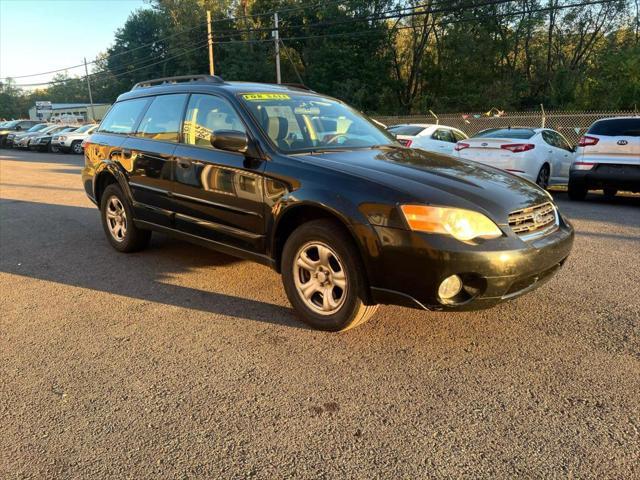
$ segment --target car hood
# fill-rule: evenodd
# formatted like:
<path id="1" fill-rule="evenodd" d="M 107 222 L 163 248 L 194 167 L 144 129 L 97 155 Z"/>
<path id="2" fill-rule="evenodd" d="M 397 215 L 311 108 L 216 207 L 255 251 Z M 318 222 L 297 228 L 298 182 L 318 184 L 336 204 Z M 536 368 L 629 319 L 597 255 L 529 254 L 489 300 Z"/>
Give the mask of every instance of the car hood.
<path id="1" fill-rule="evenodd" d="M 370 149 L 308 154 L 304 156 L 305 160 L 315 164 L 361 177 L 389 188 L 403 192 L 411 201 L 437 205 L 443 205 L 483 211 L 499 223 L 507 223 L 509 212 L 522 208 L 550 201 L 550 196 L 536 185 L 519 177 L 494 168 L 474 162 L 419 150 L 392 146 Z"/>

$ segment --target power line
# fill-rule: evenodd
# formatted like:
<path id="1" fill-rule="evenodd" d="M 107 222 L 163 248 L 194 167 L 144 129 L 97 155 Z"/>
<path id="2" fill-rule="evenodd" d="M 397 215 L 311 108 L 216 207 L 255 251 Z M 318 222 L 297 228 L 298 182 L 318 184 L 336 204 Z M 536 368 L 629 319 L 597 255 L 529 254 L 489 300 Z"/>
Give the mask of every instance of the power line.
<path id="1" fill-rule="evenodd" d="M 89 74 L 89 77 L 93 78 L 105 75 L 109 76 L 112 78 L 120 78 L 128 75 L 134 72 L 142 70 L 152 66 L 167 62 L 174 59 L 179 58 L 193 52 L 201 49 L 207 46 L 207 42 L 205 42 L 193 48 L 185 50 L 180 53 L 151 63 L 140 65 L 133 69 L 118 73 L 119 74 L 114 74 L 109 70 L 105 70 Z M 16 84 L 17 87 L 33 87 L 49 85 L 53 85 L 65 83 L 71 80 L 77 80 L 82 81 L 81 76 L 76 78 L 47 82 L 28 84 Z"/>
<path id="2" fill-rule="evenodd" d="M 527 9 L 504 13 L 497 13 L 481 17 L 465 18 L 435 22 L 434 25 L 445 25 L 500 17 L 522 15 L 552 10 L 558 10 L 609 3 L 613 0 L 593 0 L 574 4 L 569 4 Z M 417 12 L 410 14 L 404 14 L 382 17 L 378 16 L 360 17 L 332 23 L 348 24 L 375 19 L 411 18 L 425 15 L 429 13 L 440 13 L 457 11 L 463 8 L 479 8 L 485 6 L 496 6 L 511 2 L 515 0 L 488 0 L 484 2 L 468 5 L 459 5 L 453 8 Z M 374 30 L 341 32 L 314 35 L 308 35 L 281 37 L 282 41 L 317 39 L 332 37 L 367 35 L 381 32 Z M 179 57 L 202 47 L 198 46 L 181 54 L 130 70 L 116 74 L 112 74 L 112 70 L 107 70 L 90 74 L 92 76 L 109 73 L 115 78 Z M 272 42 L 272 39 L 250 39 L 246 40 L 232 39 L 215 42 L 219 44 L 251 44 Z M 69 80 L 63 80 L 29 84 L 17 84 L 18 87 L 42 86 L 63 83 Z M 393 31 L 415 28 L 415 24 L 407 26 L 396 26 Z M 304 27 L 327 26 L 327 21 L 316 24 L 298 25 Z M 245 30 L 245 32 L 256 32 L 274 29 L 257 29 Z M 406 9 L 395 9 L 380 13 L 384 14 L 394 11 L 401 11 Z M 131 51 L 142 48 L 143 46 L 130 50 Z M 300 7 L 295 10 L 303 9 Z M 117 55 L 126 53 L 122 52 Z"/>
<path id="3" fill-rule="evenodd" d="M 551 10 L 557 10 L 602 4 L 611 3 L 616 0 L 595 0 L 578 3 L 551 7 L 542 7 L 534 9 L 521 10 L 507 13 L 497 13 L 479 17 L 465 18 L 436 22 L 432 23 L 439 26 L 460 23 L 503 17 L 523 15 Z M 375 30 L 367 30 L 363 31 L 355 31 L 339 32 L 314 35 L 280 37 L 284 41 L 296 40 L 319 39 L 328 37 L 347 36 L 353 36 L 374 34 L 382 32 Z M 219 44 L 248 43 L 258 43 L 271 42 L 271 39 L 253 39 L 249 40 L 228 40 L 215 42 Z M 395 30 L 402 30 L 416 28 L 416 25 L 404 25 L 405 26 L 395 27 Z M 419 27 L 423 25 L 417 25 Z"/>
<path id="4" fill-rule="evenodd" d="M 173 37 L 180 36 L 206 25 L 206 21 L 198 23 L 192 27 L 167 35 L 156 40 L 136 47 L 95 59 L 85 63 L 88 65 L 92 65 L 98 62 L 114 58 L 146 48 L 155 45 Z M 332 5 L 337 5 L 345 3 L 341 1 L 334 1 L 332 2 L 319 3 L 315 5 L 305 5 L 261 13 L 229 18 L 213 20 L 212 23 L 223 23 L 236 21 L 251 18 L 256 18 L 266 16 L 270 16 L 277 12 L 282 13 L 326 7 Z M 16 76 L 9 76 L 0 78 L 0 80 L 29 78 L 67 71 L 85 66 L 84 62 L 79 64 L 39 73 Z M 262 28 L 258 29 L 229 30 L 218 32 L 223 34 L 227 33 L 234 34 L 252 32 L 268 32 L 273 30 L 273 28 Z M 412 9 L 418 8 L 421 6 L 413 6 L 390 10 L 388 11 Z M 444 2 L 447 0 L 436 0 Z"/>

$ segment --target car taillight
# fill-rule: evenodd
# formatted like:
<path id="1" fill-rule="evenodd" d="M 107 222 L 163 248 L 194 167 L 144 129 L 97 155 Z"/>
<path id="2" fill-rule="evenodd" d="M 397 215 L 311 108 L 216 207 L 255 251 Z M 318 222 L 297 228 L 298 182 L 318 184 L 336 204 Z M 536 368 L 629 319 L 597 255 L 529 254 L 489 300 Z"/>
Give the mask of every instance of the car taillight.
<path id="1" fill-rule="evenodd" d="M 412 143 L 412 140 L 404 139 L 398 139 L 399 143 L 406 147 L 410 147 Z"/>
<path id="2" fill-rule="evenodd" d="M 589 162 L 574 162 L 571 167 L 572 169 L 577 170 L 591 170 L 596 164 L 597 163 Z"/>
<path id="3" fill-rule="evenodd" d="M 468 143 L 458 142 L 454 148 L 455 151 L 459 151 L 470 147 L 470 145 Z"/>
<path id="4" fill-rule="evenodd" d="M 580 138 L 578 142 L 578 146 L 583 147 L 595 145 L 599 142 L 599 138 L 587 136 L 585 135 Z"/>
<path id="5" fill-rule="evenodd" d="M 532 144 L 504 144 L 506 145 L 501 145 L 500 149 L 505 149 L 510 151 L 514 153 L 518 153 L 523 152 L 534 149 L 536 145 Z"/>

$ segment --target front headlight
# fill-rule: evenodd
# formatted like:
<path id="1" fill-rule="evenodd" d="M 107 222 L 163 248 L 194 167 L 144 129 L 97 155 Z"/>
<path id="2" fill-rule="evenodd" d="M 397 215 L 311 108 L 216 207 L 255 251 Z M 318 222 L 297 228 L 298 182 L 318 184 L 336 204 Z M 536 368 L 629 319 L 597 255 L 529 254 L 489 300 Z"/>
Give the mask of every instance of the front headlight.
<path id="1" fill-rule="evenodd" d="M 65 136 L 60 136 L 57 138 L 59 141 L 63 141 L 66 140 L 67 137 Z"/>
<path id="2" fill-rule="evenodd" d="M 490 239 L 500 237 L 503 233 L 494 222 L 484 215 L 478 212 L 463 209 L 420 205 L 402 205 L 401 210 L 411 230 L 431 233 L 448 234 L 461 241 L 467 241 L 477 238 Z"/>

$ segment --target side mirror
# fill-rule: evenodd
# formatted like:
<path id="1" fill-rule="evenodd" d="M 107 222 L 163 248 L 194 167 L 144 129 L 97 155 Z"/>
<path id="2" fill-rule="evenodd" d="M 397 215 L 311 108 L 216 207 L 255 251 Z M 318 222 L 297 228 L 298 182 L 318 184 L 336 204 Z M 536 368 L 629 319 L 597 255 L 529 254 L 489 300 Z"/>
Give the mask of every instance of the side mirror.
<path id="1" fill-rule="evenodd" d="M 222 150 L 234 152 L 245 153 L 247 152 L 249 145 L 249 140 L 247 136 L 244 132 L 233 130 L 219 130 L 212 132 L 210 139 L 211 145 L 215 148 Z"/>
<path id="2" fill-rule="evenodd" d="M 19 125 L 17 126 L 16 126 L 15 130 L 17 131 L 21 131 L 22 129 L 23 128 Z"/>
<path id="3" fill-rule="evenodd" d="M 571 146 L 571 151 L 575 153 L 577 150 L 578 146 L 574 144 L 574 145 Z"/>

